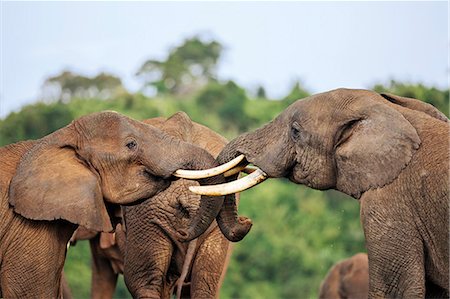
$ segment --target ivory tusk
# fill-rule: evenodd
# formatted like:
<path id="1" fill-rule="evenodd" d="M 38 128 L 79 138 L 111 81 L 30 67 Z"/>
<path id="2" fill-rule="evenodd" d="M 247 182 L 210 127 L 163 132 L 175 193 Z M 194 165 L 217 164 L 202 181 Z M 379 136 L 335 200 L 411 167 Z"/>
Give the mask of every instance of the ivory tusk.
<path id="1" fill-rule="evenodd" d="M 252 187 L 262 182 L 267 178 L 267 174 L 263 171 L 258 168 L 254 172 L 249 175 L 238 180 L 222 184 L 215 185 L 199 186 L 190 186 L 189 188 L 192 192 L 200 195 L 215 196 L 219 196 L 231 194 L 243 191 Z"/>
<path id="2" fill-rule="evenodd" d="M 257 170 L 258 168 L 254 166 L 248 165 L 241 165 L 224 172 L 224 176 L 227 177 L 231 176 L 237 173 L 242 172 L 249 174 L 250 174 Z"/>
<path id="3" fill-rule="evenodd" d="M 221 174 L 232 168 L 233 168 L 241 162 L 245 157 L 242 153 L 241 155 L 226 163 L 213 168 L 202 170 L 189 170 L 179 169 L 175 171 L 173 175 L 177 177 L 188 179 L 199 179 L 211 177 Z"/>

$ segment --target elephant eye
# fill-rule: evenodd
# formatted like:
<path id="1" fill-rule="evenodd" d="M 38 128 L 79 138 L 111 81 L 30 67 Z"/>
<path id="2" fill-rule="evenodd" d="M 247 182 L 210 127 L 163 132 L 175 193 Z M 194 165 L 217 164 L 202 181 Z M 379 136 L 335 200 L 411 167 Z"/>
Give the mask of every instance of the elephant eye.
<path id="1" fill-rule="evenodd" d="M 291 136 L 293 139 L 295 141 L 299 139 L 301 132 L 301 126 L 296 122 L 294 122 L 291 127 Z"/>
<path id="2" fill-rule="evenodd" d="M 137 145 L 136 141 L 132 140 L 128 142 L 127 141 L 126 147 L 131 150 L 135 149 L 137 146 Z"/>

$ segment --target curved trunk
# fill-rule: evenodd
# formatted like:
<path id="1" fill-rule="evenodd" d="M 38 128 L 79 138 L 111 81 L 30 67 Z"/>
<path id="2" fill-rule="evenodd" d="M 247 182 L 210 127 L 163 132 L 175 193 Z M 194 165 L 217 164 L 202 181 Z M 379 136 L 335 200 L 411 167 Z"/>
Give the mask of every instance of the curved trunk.
<path id="1" fill-rule="evenodd" d="M 191 241 L 199 236 L 206 231 L 218 214 L 222 206 L 224 200 L 224 196 L 202 196 L 199 208 L 197 214 L 191 219 L 187 230 L 178 231 L 178 239 L 183 242 Z M 181 162 L 178 168 L 195 170 L 206 169 L 217 166 L 218 164 L 212 156 L 206 150 L 188 143 L 175 139 L 172 142 L 178 143 L 177 148 L 181 149 L 172 155 Z M 225 182 L 223 175 L 212 177 L 199 180 L 200 185 L 213 185 Z"/>
<path id="2" fill-rule="evenodd" d="M 247 162 L 254 163 L 259 167 L 260 157 L 265 155 L 267 144 L 273 142 L 273 139 L 269 137 L 274 134 L 271 128 L 271 122 L 263 127 L 253 132 L 243 134 L 228 143 L 216 159 L 219 164 L 222 164 L 227 162 L 241 154 L 245 155 Z M 238 215 L 236 199 L 235 194 L 225 195 L 225 197 L 223 205 L 216 219 L 221 230 L 224 235 L 229 241 L 236 242 L 242 240 L 247 234 L 251 228 L 253 222 L 249 218 Z M 227 181 L 232 181 L 236 180 L 238 175 L 227 177 Z"/>
<path id="3" fill-rule="evenodd" d="M 236 198 L 235 194 L 225 195 L 223 204 L 216 219 L 220 229 L 226 238 L 230 241 L 237 242 L 243 239 L 251 229 L 252 225 L 251 219 L 238 215 Z M 234 158 L 240 154 L 237 150 L 238 145 L 241 144 L 241 140 L 246 140 L 242 137 L 238 137 L 230 142 L 222 151 L 217 158 L 217 162 L 221 164 L 225 163 Z M 227 176 L 227 181 L 232 181 L 237 180 L 238 174 L 228 177 Z"/>

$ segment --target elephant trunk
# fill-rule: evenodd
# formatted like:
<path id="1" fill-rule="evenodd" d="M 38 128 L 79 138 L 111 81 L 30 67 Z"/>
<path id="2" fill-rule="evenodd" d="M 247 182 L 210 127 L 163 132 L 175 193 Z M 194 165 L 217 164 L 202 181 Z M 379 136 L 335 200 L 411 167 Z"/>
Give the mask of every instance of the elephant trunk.
<path id="1" fill-rule="evenodd" d="M 178 231 L 178 239 L 183 242 L 191 241 L 205 232 L 214 220 L 219 212 L 223 204 L 224 198 L 223 196 L 202 196 L 197 213 L 191 219 L 187 230 L 182 230 Z M 180 159 L 190 158 L 183 166 L 183 169 L 188 169 L 195 170 L 206 169 L 217 166 L 218 164 L 212 156 L 205 150 L 199 147 L 174 139 L 174 142 L 178 142 L 180 146 L 186 146 L 188 148 L 181 152 Z M 201 179 L 197 181 L 202 185 L 213 185 L 225 182 L 223 175 Z"/>
<path id="2" fill-rule="evenodd" d="M 223 205 L 216 219 L 220 229 L 226 238 L 230 241 L 237 242 L 243 239 L 251 229 L 252 225 L 251 219 L 238 215 L 236 198 L 236 194 L 230 194 L 225 196 Z M 219 164 L 223 164 L 231 160 L 242 153 L 246 155 L 246 159 L 248 160 L 249 145 L 252 145 L 251 139 L 252 133 L 248 133 L 240 136 L 228 143 L 216 159 Z M 227 181 L 233 181 L 237 179 L 238 174 L 227 177 Z M 241 150 L 245 148 L 245 152 Z"/>
<path id="3" fill-rule="evenodd" d="M 276 148 L 283 136 L 275 135 L 280 131 L 276 129 L 278 119 L 275 119 L 274 121 L 252 132 L 246 133 L 239 136 L 226 145 L 217 158 L 219 164 L 225 163 L 239 155 L 244 153 L 246 160 L 243 162 L 253 163 L 271 176 L 279 176 L 277 166 L 275 162 L 278 153 L 272 148 Z M 252 225 L 251 219 L 238 215 L 235 194 L 225 195 L 224 203 L 216 219 L 222 232 L 228 240 L 235 242 L 239 241 L 244 238 L 249 231 Z M 233 181 L 237 179 L 237 174 L 227 178 L 227 181 Z"/>

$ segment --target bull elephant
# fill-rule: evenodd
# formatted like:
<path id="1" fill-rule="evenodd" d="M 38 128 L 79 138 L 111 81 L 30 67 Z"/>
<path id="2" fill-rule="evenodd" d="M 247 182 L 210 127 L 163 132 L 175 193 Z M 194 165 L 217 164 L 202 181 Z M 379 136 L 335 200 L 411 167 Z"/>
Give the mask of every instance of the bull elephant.
<path id="1" fill-rule="evenodd" d="M 368 296 L 369 278 L 368 271 L 368 258 L 366 253 L 359 253 L 349 258 L 335 264 L 329 271 L 323 282 L 321 283 L 319 295 L 319 299 L 366 299 Z"/>
<path id="2" fill-rule="evenodd" d="M 101 112 L 79 118 L 67 126 L 39 140 L 19 142 L 0 148 L 0 190 L 1 194 L 0 217 L 0 287 L 3 298 L 56 298 L 61 296 L 61 276 L 66 253 L 66 245 L 78 225 L 97 231 L 112 232 L 114 225 L 109 214 L 117 204 L 132 204 L 152 196 L 169 186 L 176 171 L 183 168 L 200 169 L 217 165 L 213 157 L 201 148 L 171 137 L 153 126 L 136 121 L 115 112 Z M 204 204 L 209 208 L 216 203 L 218 213 L 224 198 L 217 200 L 211 198 L 213 203 Z"/>
<path id="3" fill-rule="evenodd" d="M 271 122 L 252 132 L 246 133 L 232 140 L 219 155 L 218 162 L 223 163 L 239 155 L 245 155 L 245 160 L 260 168 L 245 179 L 256 183 L 267 177 L 277 178 L 285 177 L 298 184 L 303 184 L 316 189 L 336 189 L 359 200 L 361 218 L 368 252 L 370 285 L 369 298 L 398 298 L 449 297 L 449 232 L 448 228 L 449 184 L 449 123 L 447 117 L 432 106 L 418 100 L 389 94 L 380 94 L 365 90 L 337 89 L 296 101 Z M 243 190 L 246 186 L 235 187 L 236 181 L 231 185 L 190 187 L 193 191 L 203 194 L 222 194 Z M 226 196 L 224 206 L 219 215 L 232 215 L 230 225 L 239 226 L 235 207 Z"/>
<path id="4" fill-rule="evenodd" d="M 191 242 L 180 242 L 177 232 L 188 228 L 191 218 L 197 214 L 201 198 L 188 190 L 189 186 L 199 184 L 191 180 L 181 179 L 172 183 L 167 189 L 137 205 L 123 207 L 126 229 L 119 225 L 114 234 L 91 232 L 82 228 L 78 230 L 72 241 L 89 239 L 93 259 L 91 298 L 113 298 L 118 273 L 125 273 L 125 282 L 134 298 L 169 298 L 174 292 L 179 296 L 195 298 L 214 298 L 218 296 L 221 283 L 228 264 L 228 259 L 231 253 L 231 244 L 220 231 L 216 222 L 212 223 L 205 233 Z M 194 122 L 182 111 L 168 118 L 153 118 L 143 122 L 154 126 L 177 139 L 197 145 L 216 157 L 227 143 L 226 139 L 208 128 Z"/>

